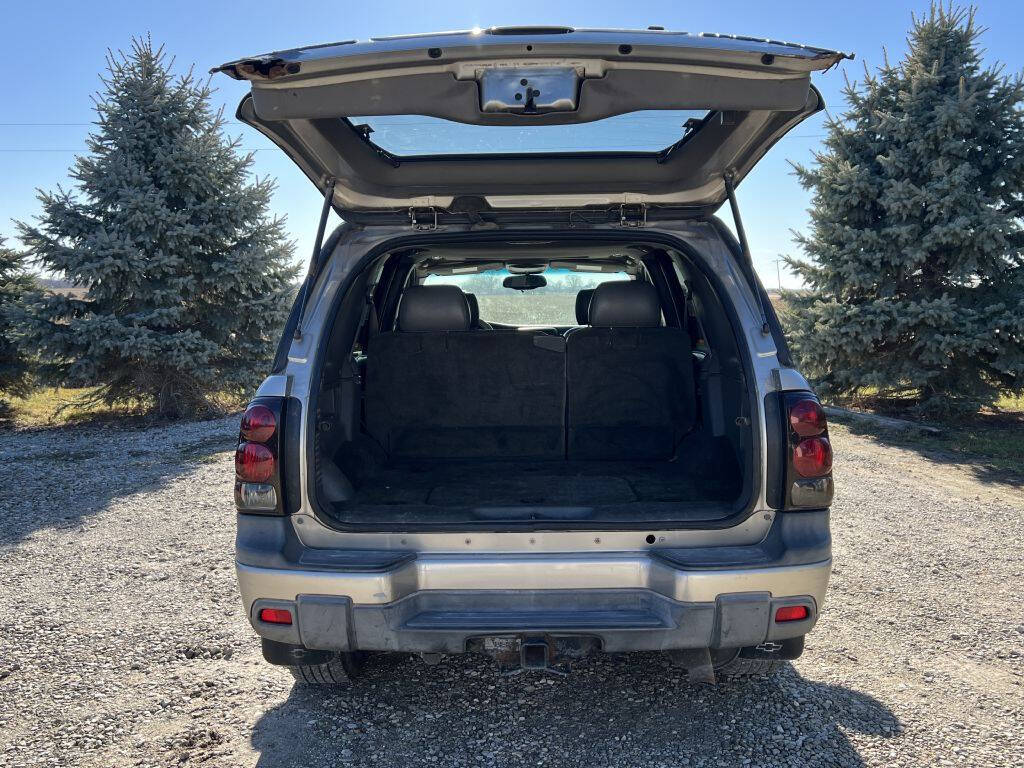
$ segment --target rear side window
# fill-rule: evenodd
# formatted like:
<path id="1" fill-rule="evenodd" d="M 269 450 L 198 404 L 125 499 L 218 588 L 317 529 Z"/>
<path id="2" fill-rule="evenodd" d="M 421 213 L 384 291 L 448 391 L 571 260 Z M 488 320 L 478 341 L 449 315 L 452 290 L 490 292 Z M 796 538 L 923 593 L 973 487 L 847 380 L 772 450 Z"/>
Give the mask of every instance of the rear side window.
<path id="1" fill-rule="evenodd" d="M 576 297 L 579 291 L 594 288 L 602 282 L 631 279 L 626 272 L 582 272 L 573 270 L 549 268 L 540 273 L 547 282 L 545 286 L 528 290 L 519 290 L 504 287 L 503 282 L 512 274 L 507 270 L 489 270 L 469 275 L 428 275 L 422 282 L 426 285 L 450 284 L 458 286 L 466 293 L 476 295 L 481 320 L 498 325 L 519 326 L 537 325 L 563 327 L 576 325 Z"/>

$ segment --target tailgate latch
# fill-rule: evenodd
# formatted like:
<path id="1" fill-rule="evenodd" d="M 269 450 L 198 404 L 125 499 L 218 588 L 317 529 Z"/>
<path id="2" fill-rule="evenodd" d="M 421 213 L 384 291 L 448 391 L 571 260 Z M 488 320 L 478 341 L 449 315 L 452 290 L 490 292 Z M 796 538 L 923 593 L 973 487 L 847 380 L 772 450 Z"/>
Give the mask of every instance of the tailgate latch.
<path id="1" fill-rule="evenodd" d="M 432 206 L 424 208 L 409 207 L 409 212 L 410 224 L 413 229 L 422 231 L 437 229 L 438 223 L 438 217 L 436 208 Z"/>
<path id="2" fill-rule="evenodd" d="M 624 204 L 620 205 L 620 209 L 619 222 L 621 227 L 642 227 L 646 225 L 647 221 L 647 208 L 646 204 L 641 203 L 639 204 Z"/>

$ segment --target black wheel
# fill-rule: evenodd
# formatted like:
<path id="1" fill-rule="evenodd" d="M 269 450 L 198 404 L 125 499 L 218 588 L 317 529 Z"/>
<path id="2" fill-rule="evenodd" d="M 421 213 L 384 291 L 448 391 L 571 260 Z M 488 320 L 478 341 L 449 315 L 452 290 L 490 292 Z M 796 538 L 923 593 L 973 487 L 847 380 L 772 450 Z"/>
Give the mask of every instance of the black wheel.
<path id="1" fill-rule="evenodd" d="M 353 679 L 358 676 L 361 666 L 362 659 L 358 653 L 346 652 L 340 652 L 332 659 L 323 663 L 302 665 L 291 665 L 287 667 L 297 682 L 301 684 L 322 686 L 326 685 L 346 687 L 352 684 Z"/>

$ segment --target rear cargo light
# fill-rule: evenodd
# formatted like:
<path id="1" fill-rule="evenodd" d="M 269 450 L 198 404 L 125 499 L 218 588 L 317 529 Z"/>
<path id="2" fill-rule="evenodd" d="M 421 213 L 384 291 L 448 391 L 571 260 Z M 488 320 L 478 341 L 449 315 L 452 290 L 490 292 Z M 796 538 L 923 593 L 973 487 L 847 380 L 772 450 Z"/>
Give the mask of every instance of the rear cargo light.
<path id="1" fill-rule="evenodd" d="M 264 622 L 273 624 L 288 625 L 292 625 L 292 616 L 290 611 L 286 609 L 264 608 L 259 611 L 259 619 Z"/>
<path id="2" fill-rule="evenodd" d="M 777 609 L 775 616 L 775 622 L 779 623 L 786 622 L 803 620 L 808 618 L 810 614 L 809 609 L 803 605 L 795 606 L 784 606 Z"/>
<path id="3" fill-rule="evenodd" d="M 241 436 L 243 440 L 261 443 L 265 443 L 273 436 L 277 426 L 275 415 L 271 409 L 261 404 L 255 404 L 249 406 L 243 415 L 241 425 Z"/>
<path id="4" fill-rule="evenodd" d="M 793 465 L 798 474 L 804 477 L 820 477 L 830 473 L 832 466 L 832 451 L 828 439 L 817 437 L 803 440 L 793 448 Z"/>
<path id="5" fill-rule="evenodd" d="M 258 483 L 263 483 L 270 479 L 275 471 L 275 462 L 274 457 L 269 448 L 259 443 L 246 442 L 239 445 L 236 450 L 235 463 L 236 474 L 241 480 Z"/>
<path id="6" fill-rule="evenodd" d="M 809 399 L 801 399 L 789 408 L 789 421 L 791 429 L 798 435 L 802 437 L 812 437 L 820 435 L 824 432 L 827 426 L 826 418 L 823 409 L 817 401 Z"/>

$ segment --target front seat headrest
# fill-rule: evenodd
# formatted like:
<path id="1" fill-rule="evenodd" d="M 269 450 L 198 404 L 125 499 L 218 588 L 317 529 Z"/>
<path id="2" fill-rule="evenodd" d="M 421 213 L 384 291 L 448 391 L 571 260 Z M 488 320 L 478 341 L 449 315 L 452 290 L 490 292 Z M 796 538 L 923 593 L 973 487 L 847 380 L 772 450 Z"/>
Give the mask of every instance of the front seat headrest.
<path id="1" fill-rule="evenodd" d="M 402 295 L 398 313 L 398 330 L 405 332 L 455 331 L 469 330 L 470 326 L 470 313 L 469 304 L 464 293 L 457 285 L 417 285 L 406 288 Z"/>
<path id="2" fill-rule="evenodd" d="M 474 328 L 479 325 L 480 317 L 479 304 L 476 295 L 472 293 L 464 293 L 465 297 L 468 303 L 470 311 L 470 326 Z"/>
<path id="3" fill-rule="evenodd" d="M 654 286 L 650 283 L 635 281 L 611 281 L 598 285 L 591 299 L 589 309 L 589 325 L 599 327 L 656 327 L 661 325 L 661 309 L 659 296 Z"/>
<path id="4" fill-rule="evenodd" d="M 587 325 L 589 321 L 589 312 L 590 304 L 595 289 L 582 289 L 576 294 L 575 309 L 575 313 L 577 324 L 582 325 Z"/>

